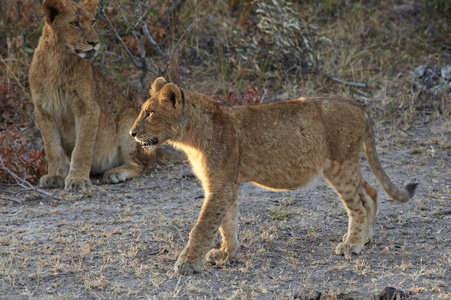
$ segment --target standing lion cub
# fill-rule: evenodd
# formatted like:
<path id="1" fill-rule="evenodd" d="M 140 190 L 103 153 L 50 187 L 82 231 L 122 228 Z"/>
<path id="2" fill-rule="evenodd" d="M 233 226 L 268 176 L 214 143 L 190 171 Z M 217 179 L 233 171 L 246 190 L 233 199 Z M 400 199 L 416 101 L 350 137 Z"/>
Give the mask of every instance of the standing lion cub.
<path id="1" fill-rule="evenodd" d="M 90 174 L 103 174 L 103 181 L 107 183 L 116 183 L 140 176 L 152 165 L 156 162 L 172 163 L 182 161 L 181 156 L 163 151 L 147 155 L 128 134 L 128 130 L 133 123 L 138 114 L 130 101 L 104 77 L 86 58 L 92 58 L 100 47 L 99 40 L 94 28 L 96 22 L 95 17 L 98 0 L 86 0 L 81 3 L 65 0 L 45 0 L 42 5 L 45 22 L 44 28 L 29 71 L 29 78 L 33 101 L 35 105 L 35 114 L 43 139 L 49 167 L 48 174 L 40 178 L 40 186 L 44 188 L 64 187 L 68 191 L 78 191 L 90 185 Z"/>
<path id="2" fill-rule="evenodd" d="M 195 173 L 202 183 L 205 193 L 205 198 L 198 221 L 190 233 L 188 243 L 175 264 L 175 270 L 180 274 L 188 274 L 202 271 L 205 260 L 215 262 L 235 255 L 239 249 L 237 211 L 239 186 L 247 181 L 274 190 L 285 190 L 301 188 L 322 174 L 342 200 L 349 217 L 348 231 L 336 248 L 336 254 L 360 253 L 366 241 L 372 238 L 377 206 L 377 191 L 361 176 L 359 162 L 362 145 L 371 169 L 390 198 L 398 202 L 407 202 L 413 195 L 417 184 L 409 184 L 402 190 L 395 187 L 381 167 L 376 151 L 372 127 L 366 115 L 356 102 L 340 98 L 318 98 L 294 100 L 251 107 L 226 107 L 202 94 L 181 89 L 173 84 L 166 84 L 165 79 L 159 78 L 152 85 L 151 98 L 146 101 L 129 133 L 143 146 L 153 149 L 167 142 L 186 153 Z M 214 249 L 208 251 L 219 227 L 222 237 L 222 246 L 220 250 Z"/>

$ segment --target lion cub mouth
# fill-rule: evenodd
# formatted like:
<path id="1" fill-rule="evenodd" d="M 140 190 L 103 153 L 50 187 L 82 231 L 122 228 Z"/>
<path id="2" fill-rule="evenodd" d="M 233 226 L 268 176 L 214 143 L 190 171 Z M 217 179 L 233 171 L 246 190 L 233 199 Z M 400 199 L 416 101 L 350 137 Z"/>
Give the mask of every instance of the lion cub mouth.
<path id="1" fill-rule="evenodd" d="M 157 137 L 153 137 L 155 138 L 147 139 L 145 140 L 147 141 L 142 142 L 141 145 L 144 146 L 153 146 L 158 144 L 159 140 Z"/>
<path id="2" fill-rule="evenodd" d="M 75 53 L 81 57 L 87 59 L 91 59 L 95 57 L 97 53 L 98 52 L 94 49 L 93 49 L 86 51 L 83 52 L 83 51 L 76 49 L 75 48 Z"/>

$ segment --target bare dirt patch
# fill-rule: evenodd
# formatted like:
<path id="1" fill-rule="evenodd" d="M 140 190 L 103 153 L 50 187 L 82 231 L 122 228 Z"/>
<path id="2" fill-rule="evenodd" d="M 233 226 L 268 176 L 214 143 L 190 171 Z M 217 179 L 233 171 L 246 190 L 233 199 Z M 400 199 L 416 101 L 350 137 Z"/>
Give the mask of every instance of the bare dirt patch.
<path id="1" fill-rule="evenodd" d="M 177 276 L 173 270 L 175 260 L 187 241 L 190 229 L 195 224 L 203 199 L 203 190 L 188 166 L 157 167 L 148 174 L 138 179 L 118 185 L 95 185 L 91 191 L 72 195 L 60 190 L 52 191 L 60 200 L 34 192 L 23 191 L 17 186 L 0 186 L 0 297 L 6 299 L 114 299 L 121 298 L 138 299 L 245 298 L 268 299 L 375 299 L 388 285 L 403 291 L 412 299 L 449 299 L 451 295 L 451 162 L 450 133 L 444 129 L 450 124 L 418 123 L 406 131 L 390 131 L 388 126 L 377 127 L 378 149 L 383 166 L 398 186 L 412 181 L 421 183 L 416 195 L 408 204 L 398 204 L 389 200 L 362 159 L 363 174 L 379 191 L 379 208 L 374 241 L 368 244 L 360 256 L 343 257 L 334 255 L 334 248 L 347 229 L 347 215 L 334 191 L 322 179 L 307 189 L 275 193 L 250 184 L 243 185 L 240 191 L 240 231 L 241 251 L 238 259 L 218 266 L 206 265 L 204 273 L 190 276 Z M 219 233 L 214 246 L 219 246 Z"/>

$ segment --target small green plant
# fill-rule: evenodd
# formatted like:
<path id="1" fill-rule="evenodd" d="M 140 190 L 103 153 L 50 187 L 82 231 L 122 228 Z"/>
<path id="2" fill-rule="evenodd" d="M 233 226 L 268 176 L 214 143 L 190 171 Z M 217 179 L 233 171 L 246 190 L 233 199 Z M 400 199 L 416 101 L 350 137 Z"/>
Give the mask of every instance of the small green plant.
<path id="1" fill-rule="evenodd" d="M 288 218 L 290 214 L 290 212 L 281 208 L 277 207 L 271 207 L 268 215 L 274 220 L 284 220 Z"/>
<path id="2" fill-rule="evenodd" d="M 417 148 L 412 148 L 411 150 L 411 154 L 422 154 L 424 152 L 425 148 L 424 147 L 421 147 Z"/>

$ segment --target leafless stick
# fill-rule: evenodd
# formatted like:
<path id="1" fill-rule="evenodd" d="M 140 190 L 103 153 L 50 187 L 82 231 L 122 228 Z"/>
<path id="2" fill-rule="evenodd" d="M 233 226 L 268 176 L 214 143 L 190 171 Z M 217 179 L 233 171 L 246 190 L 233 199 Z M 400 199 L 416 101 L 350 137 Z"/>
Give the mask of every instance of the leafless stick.
<path id="1" fill-rule="evenodd" d="M 135 40 L 138 44 L 141 61 L 141 63 L 143 64 L 143 68 L 145 66 L 145 61 L 144 61 L 146 54 L 144 46 L 137 34 L 134 26 L 130 26 L 130 31 Z M 121 12 L 122 16 L 124 20 L 127 24 L 130 24 L 122 7 L 117 0 L 115 2 Z M 144 68 L 141 69 L 146 69 Z"/>
<path id="2" fill-rule="evenodd" d="M 346 85 L 369 89 L 370 88 L 369 85 L 365 84 L 346 81 L 342 79 L 326 74 L 323 72 L 319 70 L 316 70 L 315 74 L 317 74 L 329 79 Z"/>
<path id="3" fill-rule="evenodd" d="M 7 201 L 11 201 L 18 204 L 22 204 L 22 201 L 18 199 L 11 197 L 0 196 L 0 199 L 7 200 Z"/>
<path id="4" fill-rule="evenodd" d="M 13 172 L 4 164 L 3 157 L 4 156 L 0 155 L 0 162 L 2 169 L 6 170 L 15 180 L 18 186 L 22 187 L 26 190 L 32 190 L 51 197 L 56 198 L 54 199 L 62 200 L 62 198 L 53 194 L 40 189 L 33 186 L 30 182 L 26 181 L 25 177 L 24 179 L 23 179 L 18 176 Z"/>
<path id="5" fill-rule="evenodd" d="M 167 58 L 166 54 L 162 51 L 160 47 L 151 36 L 148 30 L 147 25 L 145 22 L 145 20 L 141 20 L 140 23 L 145 36 L 150 43 L 151 43 L 154 48 L 158 53 L 161 56 L 165 59 Z"/>
<path id="6" fill-rule="evenodd" d="M 301 71 L 304 72 L 311 73 L 322 76 L 329 79 L 346 85 L 353 86 L 361 88 L 369 89 L 371 87 L 367 84 L 357 83 L 343 80 L 343 79 L 338 78 L 325 73 L 317 68 L 318 67 L 313 68 L 309 67 L 310 68 L 301 68 Z"/>
<path id="7" fill-rule="evenodd" d="M 134 26 L 135 27 L 137 27 L 141 20 L 145 20 L 147 18 L 148 14 L 152 9 L 156 7 L 156 5 L 152 7 L 150 7 L 150 1 L 148 1 L 149 3 L 149 5 L 144 5 L 148 7 L 146 9 L 143 13 L 142 10 L 142 4 L 140 0 L 138 3 L 139 9 L 141 13 L 141 16 L 137 21 Z"/>
<path id="8" fill-rule="evenodd" d="M 120 36 L 116 29 L 107 16 L 105 12 L 106 5 L 100 8 L 103 16 L 104 16 L 115 35 L 115 36 L 122 45 L 125 51 L 130 58 L 133 64 L 140 69 L 144 69 L 156 75 L 159 75 L 159 73 L 151 68 L 141 61 L 136 60 L 132 53 L 131 52 L 128 48 L 124 41 Z M 142 48 L 140 44 L 141 52 L 143 48 L 143 46 Z M 135 37 L 137 40 L 138 43 L 138 39 Z"/>
<path id="9" fill-rule="evenodd" d="M 141 27 L 143 31 L 144 35 L 151 44 L 156 51 L 161 56 L 166 60 L 167 58 L 166 54 L 162 51 L 160 47 L 151 36 L 148 30 L 148 28 L 146 22 L 145 22 L 147 18 L 148 12 L 150 11 L 150 7 L 143 12 L 142 6 L 141 2 L 138 2 L 138 6 L 141 16 L 138 21 L 135 25 L 135 27 L 139 24 Z"/>

